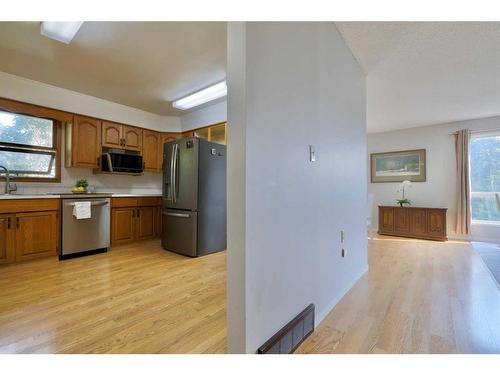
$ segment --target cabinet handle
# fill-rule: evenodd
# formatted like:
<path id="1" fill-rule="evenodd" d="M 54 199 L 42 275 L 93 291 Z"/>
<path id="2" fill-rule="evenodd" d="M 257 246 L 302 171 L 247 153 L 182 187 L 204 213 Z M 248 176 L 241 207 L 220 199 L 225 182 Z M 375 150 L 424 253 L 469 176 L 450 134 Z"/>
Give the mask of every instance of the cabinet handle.
<path id="1" fill-rule="evenodd" d="M 141 210 L 137 209 L 137 217 L 140 217 L 140 211 Z"/>
<path id="2" fill-rule="evenodd" d="M 11 217 L 7 218 L 7 229 L 11 229 L 11 218 L 9 218 Z"/>
<path id="3" fill-rule="evenodd" d="M 135 216 L 135 209 L 133 209 L 132 212 L 132 218 L 136 217 Z"/>
<path id="4" fill-rule="evenodd" d="M 16 217 L 16 228 L 19 229 L 20 227 L 20 221 L 19 217 Z"/>

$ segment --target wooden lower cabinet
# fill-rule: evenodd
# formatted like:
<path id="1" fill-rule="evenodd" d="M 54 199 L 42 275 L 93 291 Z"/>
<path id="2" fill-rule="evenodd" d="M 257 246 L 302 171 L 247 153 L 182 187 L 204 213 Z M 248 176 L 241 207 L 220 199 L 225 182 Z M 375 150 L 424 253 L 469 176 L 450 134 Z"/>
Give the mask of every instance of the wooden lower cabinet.
<path id="1" fill-rule="evenodd" d="M 28 199 L 18 200 L 13 200 L 0 201 L 0 210 L 5 213 L 0 214 L 0 264 L 12 263 L 49 256 L 56 256 L 58 252 L 60 231 L 59 217 L 60 201 L 53 199 L 46 199 L 32 200 Z"/>
<path id="2" fill-rule="evenodd" d="M 112 244 L 118 244 L 131 242 L 135 240 L 135 213 L 136 207 L 132 208 L 113 208 L 111 222 L 112 220 Z"/>
<path id="3" fill-rule="evenodd" d="M 20 261 L 52 255 L 57 255 L 58 243 L 58 211 L 48 211 L 46 212 L 38 212 L 22 213 L 16 214 L 16 226 L 15 249 L 16 261 Z"/>
<path id="4" fill-rule="evenodd" d="M 15 260 L 14 242 L 15 244 L 14 231 L 12 227 L 15 220 L 15 216 L 2 214 L 0 217 L 0 264 L 10 263 Z"/>
<path id="5" fill-rule="evenodd" d="M 146 197 L 148 198 L 113 198 L 112 202 L 111 233 L 111 240 L 113 245 L 128 243 L 140 240 L 150 239 L 158 236 L 160 202 L 160 198 Z"/>
<path id="6" fill-rule="evenodd" d="M 405 207 L 379 206 L 379 234 L 418 238 L 444 241 L 447 240 L 446 227 L 446 215 L 447 209 L 435 208 Z"/>
<path id="7" fill-rule="evenodd" d="M 137 209 L 137 231 L 136 235 L 138 240 L 153 238 L 156 236 L 156 207 L 141 207 Z"/>

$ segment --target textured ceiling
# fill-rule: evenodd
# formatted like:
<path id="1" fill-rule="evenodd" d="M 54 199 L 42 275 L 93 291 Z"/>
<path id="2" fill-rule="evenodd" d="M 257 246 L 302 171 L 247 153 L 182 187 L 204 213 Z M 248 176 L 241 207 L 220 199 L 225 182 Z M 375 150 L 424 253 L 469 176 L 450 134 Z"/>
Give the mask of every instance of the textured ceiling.
<path id="1" fill-rule="evenodd" d="M 500 115 L 500 32 L 500 23 L 461 22 L 340 22 L 336 25 L 367 75 L 367 127 L 369 132 L 375 132 L 420 126 L 453 121 Z"/>
<path id="2" fill-rule="evenodd" d="M 0 71 L 6 72 L 159 114 L 179 114 L 169 102 L 224 79 L 226 68 L 226 23 L 219 22 L 85 22 L 69 46 L 42 36 L 40 36 L 40 22 L 0 22 Z"/>

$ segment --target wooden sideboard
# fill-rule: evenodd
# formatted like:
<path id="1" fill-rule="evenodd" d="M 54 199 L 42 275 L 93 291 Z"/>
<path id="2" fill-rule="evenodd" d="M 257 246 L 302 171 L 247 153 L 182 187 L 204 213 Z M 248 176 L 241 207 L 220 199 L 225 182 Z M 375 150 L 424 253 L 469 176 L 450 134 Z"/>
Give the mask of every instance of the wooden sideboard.
<path id="1" fill-rule="evenodd" d="M 447 209 L 442 208 L 407 207 L 389 206 L 379 206 L 379 227 L 378 234 L 407 237 L 435 240 L 443 241 L 447 241 L 446 224 L 446 215 Z"/>

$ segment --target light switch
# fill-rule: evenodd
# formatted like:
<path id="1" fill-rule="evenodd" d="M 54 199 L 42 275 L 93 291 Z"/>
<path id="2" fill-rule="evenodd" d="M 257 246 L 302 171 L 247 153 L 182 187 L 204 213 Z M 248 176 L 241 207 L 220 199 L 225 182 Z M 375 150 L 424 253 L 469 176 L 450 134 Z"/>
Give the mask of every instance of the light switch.
<path id="1" fill-rule="evenodd" d="M 315 151 L 314 146 L 310 145 L 309 145 L 309 154 L 310 162 L 315 162 L 316 160 Z"/>

